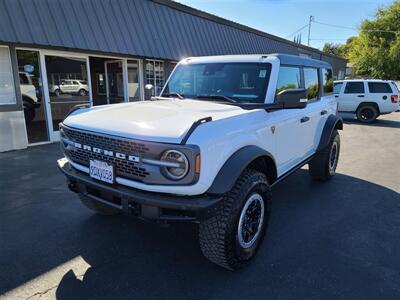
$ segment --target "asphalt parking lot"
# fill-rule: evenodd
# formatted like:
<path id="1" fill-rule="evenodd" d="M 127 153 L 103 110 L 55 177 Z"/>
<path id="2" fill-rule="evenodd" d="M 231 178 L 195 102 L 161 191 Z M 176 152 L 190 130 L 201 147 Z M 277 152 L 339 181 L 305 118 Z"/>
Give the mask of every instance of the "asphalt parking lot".
<path id="1" fill-rule="evenodd" d="M 210 263 L 202 257 L 197 241 L 197 226 L 185 224 L 162 226 L 137 220 L 129 217 L 100 217 L 83 207 L 76 196 L 67 190 L 63 176 L 57 170 L 55 162 L 60 155 L 57 144 L 33 147 L 28 149 L 0 154 L 0 296 L 11 299 L 36 299 L 43 298 L 72 299 L 165 298 L 169 299 L 192 298 L 222 299 L 226 298 L 315 299 L 339 298 L 352 299 L 400 299 L 400 112 L 381 117 L 374 125 L 364 125 L 348 120 L 341 135 L 342 147 L 337 176 L 329 183 L 313 183 L 304 168 L 273 189 L 273 213 L 267 237 L 254 262 L 247 268 L 235 273 L 226 271 Z"/>

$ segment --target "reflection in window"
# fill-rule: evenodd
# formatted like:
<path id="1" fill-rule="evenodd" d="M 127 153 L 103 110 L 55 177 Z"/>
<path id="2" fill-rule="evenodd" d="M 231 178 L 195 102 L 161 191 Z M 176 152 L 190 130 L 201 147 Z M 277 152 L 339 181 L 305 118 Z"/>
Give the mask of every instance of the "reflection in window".
<path id="1" fill-rule="evenodd" d="M 21 50 L 16 50 L 20 83 L 20 89 L 22 97 L 28 141 L 30 144 L 40 142 L 48 141 L 48 136 L 47 121 L 43 99 L 41 72 L 40 74 L 39 51 Z"/>
<path id="2" fill-rule="evenodd" d="M 45 56 L 46 69 L 47 73 L 48 85 L 50 97 L 51 111 L 53 122 L 53 130 L 58 131 L 58 125 L 66 116 L 73 107 L 78 104 L 90 103 L 89 94 L 89 88 L 87 82 L 87 67 L 85 58 L 66 57 L 54 56 Z"/>
<path id="3" fill-rule="evenodd" d="M 151 95 L 147 95 L 146 94 L 146 99 L 147 99 L 151 96 L 159 95 L 163 87 L 164 83 L 164 62 L 160 61 L 150 60 L 146 60 L 146 84 L 150 84 L 154 86 L 153 90 L 151 91 Z"/>
<path id="4" fill-rule="evenodd" d="M 14 86 L 12 70 L 10 57 L 10 53 L 8 47 L 0 47 L 0 105 L 9 104 L 16 104 L 16 99 Z"/>
<path id="5" fill-rule="evenodd" d="M 134 60 L 129 60 L 127 61 L 128 67 L 128 89 L 129 101 L 139 101 L 140 99 L 139 77 L 139 66 L 138 61 Z"/>
<path id="6" fill-rule="evenodd" d="M 304 78 L 305 88 L 307 89 L 308 93 L 308 98 L 309 100 L 318 98 L 319 94 L 319 93 L 318 70 L 314 68 L 304 68 Z"/>
<path id="7" fill-rule="evenodd" d="M 282 91 L 287 89 L 300 88 L 301 83 L 300 68 L 296 67 L 288 67 L 282 66 L 284 67 L 280 67 L 279 72 L 277 85 L 276 90 L 276 94 L 280 93 Z"/>
<path id="8" fill-rule="evenodd" d="M 322 70 L 323 88 L 324 94 L 329 94 L 333 92 L 333 74 L 331 69 L 327 69 L 323 68 Z"/>

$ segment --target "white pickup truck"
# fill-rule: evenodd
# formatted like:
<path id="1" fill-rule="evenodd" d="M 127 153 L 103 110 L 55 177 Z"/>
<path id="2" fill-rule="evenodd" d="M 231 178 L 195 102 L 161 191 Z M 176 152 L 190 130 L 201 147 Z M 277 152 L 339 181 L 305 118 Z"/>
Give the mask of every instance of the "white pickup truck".
<path id="1" fill-rule="evenodd" d="M 269 221 L 271 209 L 271 188 L 307 163 L 312 180 L 326 181 L 334 176 L 339 157 L 340 141 L 338 130 L 342 129 L 342 120 L 337 115 L 337 102 L 334 97 L 332 70 L 328 63 L 295 56 L 276 54 L 186 58 L 177 65 L 159 96 L 150 101 L 91 107 L 77 106 L 60 125 L 61 147 L 65 157 L 58 160 L 59 169 L 66 175 L 69 188 L 78 194 L 87 207 L 101 214 L 113 214 L 124 212 L 143 218 L 165 222 L 182 221 L 199 223 L 199 239 L 202 252 L 211 261 L 232 271 L 244 266 L 254 257 L 263 239 Z"/>
<path id="2" fill-rule="evenodd" d="M 399 109 L 399 91 L 396 85 L 393 81 L 375 80 L 355 80 L 349 80 L 335 81 L 334 86 L 335 96 L 338 100 L 339 106 L 338 108 L 339 112 L 348 113 L 355 113 L 358 120 L 364 123 L 373 123 L 379 115 L 392 113 Z"/>

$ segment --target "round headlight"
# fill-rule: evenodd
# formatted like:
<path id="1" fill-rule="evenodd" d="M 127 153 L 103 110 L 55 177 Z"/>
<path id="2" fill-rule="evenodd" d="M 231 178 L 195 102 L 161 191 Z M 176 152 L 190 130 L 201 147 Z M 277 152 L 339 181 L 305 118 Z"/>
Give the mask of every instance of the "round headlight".
<path id="1" fill-rule="evenodd" d="M 175 150 L 168 150 L 163 153 L 161 160 L 169 164 L 167 164 L 163 168 L 164 172 L 168 178 L 172 179 L 173 180 L 179 180 L 186 176 L 188 172 L 189 168 L 189 163 L 187 157 L 182 152 Z"/>

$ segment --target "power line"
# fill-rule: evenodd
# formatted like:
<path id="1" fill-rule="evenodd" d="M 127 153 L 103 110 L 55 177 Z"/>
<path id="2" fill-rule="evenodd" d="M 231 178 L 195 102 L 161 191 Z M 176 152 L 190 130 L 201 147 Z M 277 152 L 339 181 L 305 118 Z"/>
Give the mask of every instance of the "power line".
<path id="1" fill-rule="evenodd" d="M 317 24 L 318 24 L 331 27 L 345 29 L 356 31 L 359 31 L 358 29 L 356 28 L 344 26 L 331 24 L 320 22 L 314 20 L 313 22 Z M 359 30 L 361 31 L 370 32 L 375 32 L 392 33 L 396 33 L 400 32 L 400 30 L 388 30 L 370 29 L 361 29 Z"/>
<path id="2" fill-rule="evenodd" d="M 290 38 L 291 37 L 297 33 L 301 31 L 310 25 L 308 23 L 306 24 L 305 25 L 294 32 L 287 36 L 286 35 L 286 39 Z"/>

